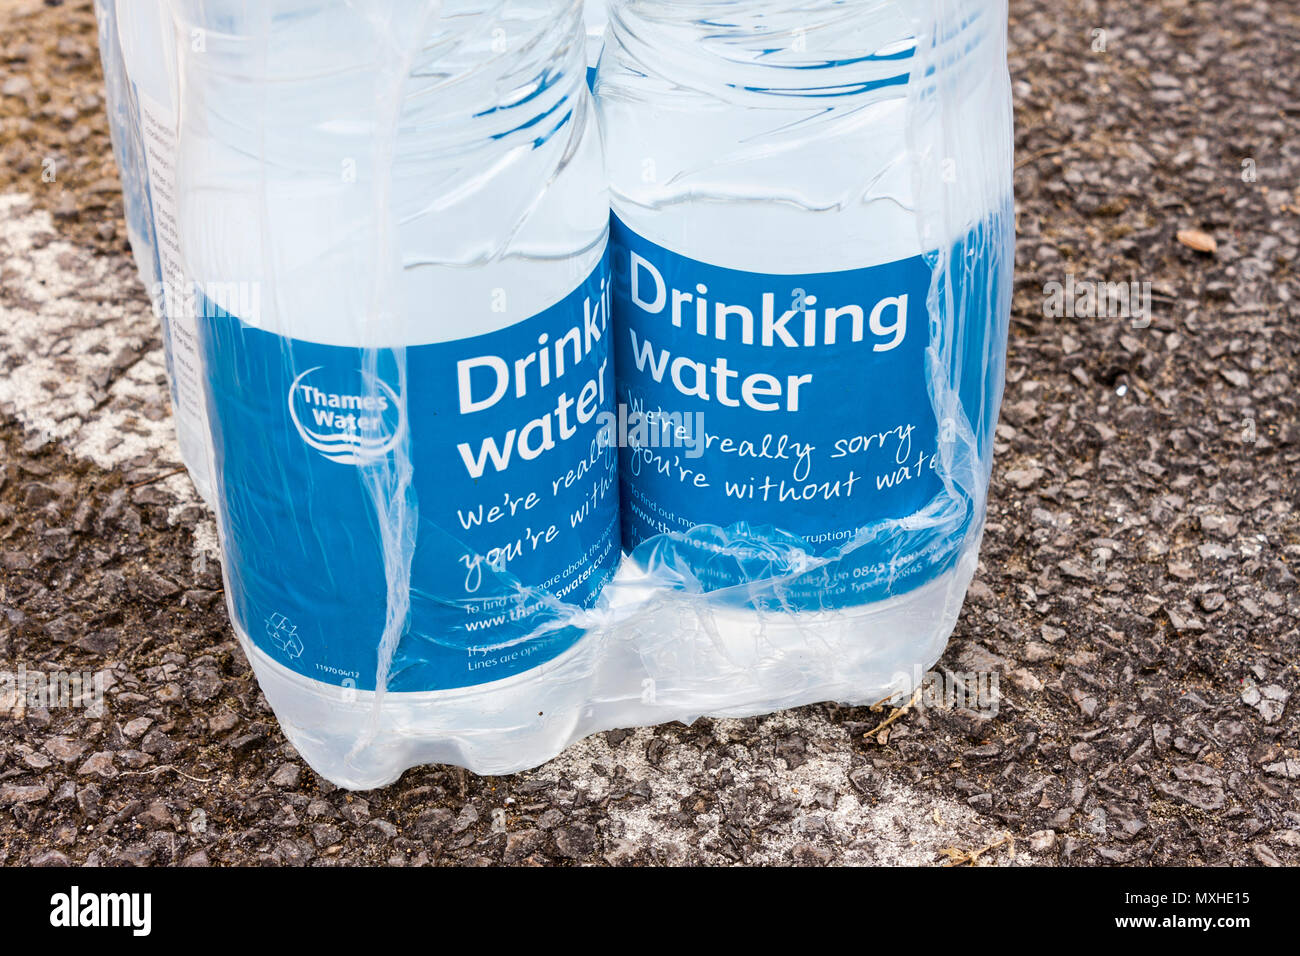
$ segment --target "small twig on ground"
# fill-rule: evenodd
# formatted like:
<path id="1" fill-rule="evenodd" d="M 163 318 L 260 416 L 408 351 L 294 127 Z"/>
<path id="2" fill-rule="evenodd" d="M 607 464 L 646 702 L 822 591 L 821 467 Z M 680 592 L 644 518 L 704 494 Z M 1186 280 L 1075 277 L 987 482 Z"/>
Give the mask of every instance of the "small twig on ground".
<path id="1" fill-rule="evenodd" d="M 875 727 L 863 734 L 864 739 L 872 737 L 888 727 L 906 713 L 918 700 L 922 689 L 918 687 L 909 700 L 900 707 L 894 709 L 887 718 L 883 720 Z M 879 707 L 892 698 L 886 698 L 873 706 L 873 710 Z"/>
<path id="2" fill-rule="evenodd" d="M 1027 155 L 1016 161 L 1014 169 L 1019 169 L 1042 158 L 1060 153 L 1077 144 L 1069 143 L 1049 148 Z"/>
<path id="3" fill-rule="evenodd" d="M 1083 139 L 1056 145 L 1024 156 L 1015 162 L 1013 169 L 1017 170 L 1042 158 L 1064 152 L 1072 149 L 1096 145 L 1099 139 L 1100 133 L 1096 133 Z"/>
<path id="4" fill-rule="evenodd" d="M 188 774 L 173 765 L 163 765 L 158 767 L 150 768 L 146 770 L 133 771 L 129 770 L 120 772 L 118 776 L 152 775 L 169 770 L 191 781 L 205 784 L 212 783 L 214 779 L 208 778 L 200 778 Z"/>
<path id="5" fill-rule="evenodd" d="M 948 857 L 948 861 L 941 865 L 946 868 L 967 865 L 974 865 L 982 855 L 994 849 L 1008 845 L 1010 858 L 1014 859 L 1015 853 L 1014 838 L 1008 830 L 1002 834 L 999 838 L 980 848 L 969 851 L 962 851 L 952 847 L 942 848 L 939 852 Z"/>
<path id="6" fill-rule="evenodd" d="M 184 473 L 186 469 L 184 467 L 180 467 L 128 485 L 126 489 L 131 490 L 145 486 L 178 474 Z"/>

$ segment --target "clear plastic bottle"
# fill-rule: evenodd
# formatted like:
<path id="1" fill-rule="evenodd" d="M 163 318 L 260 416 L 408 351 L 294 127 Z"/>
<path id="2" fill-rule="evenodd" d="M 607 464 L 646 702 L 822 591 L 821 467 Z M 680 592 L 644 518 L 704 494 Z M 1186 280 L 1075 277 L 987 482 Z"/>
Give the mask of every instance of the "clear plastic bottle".
<path id="1" fill-rule="evenodd" d="M 918 91 L 908 78 L 920 58 L 911 4 L 892 0 L 613 0 L 596 87 L 611 189 L 615 327 L 620 401 L 657 419 L 661 430 L 702 423 L 704 450 L 697 457 L 663 433 L 622 450 L 623 545 L 635 557 L 624 579 L 676 588 L 683 620 L 748 668 L 834 661 L 843 697 L 868 702 L 913 685 L 943 650 L 976 564 L 994 425 L 1003 381 L 1010 238 L 1009 125 L 988 121 L 1007 114 L 1009 99 L 995 3 L 959 1 L 923 52 L 949 97 L 933 117 L 918 116 Z M 934 265 L 941 250 L 951 255 L 938 302 L 959 303 L 951 326 L 926 309 Z M 980 147 L 953 159 L 919 154 L 918 143 L 935 140 L 942 122 L 959 124 L 951 139 Z M 946 198 L 921 195 L 927 163 L 940 163 Z M 761 712 L 771 700 L 732 700 L 718 711 Z"/>
<path id="2" fill-rule="evenodd" d="M 598 442 L 596 412 L 613 408 L 613 367 L 607 330 L 607 200 L 594 109 L 585 81 L 584 34 L 578 0 L 449 0 L 438 3 L 173 0 L 178 35 L 200 39 L 202 51 L 182 48 L 179 170 L 184 261 L 200 292 L 200 326 L 214 439 L 217 500 L 232 621 L 288 737 L 318 772 L 348 787 L 376 787 L 419 762 L 451 762 L 492 774 L 531 765 L 563 748 L 575 731 L 590 665 L 582 620 L 618 563 L 616 452 Z"/>
<path id="3" fill-rule="evenodd" d="M 151 214 L 148 204 L 147 176 L 135 109 L 119 40 L 117 6 L 116 0 L 95 0 L 98 39 L 107 94 L 110 135 L 114 155 L 122 181 L 127 236 L 141 276 L 151 283 L 158 282 L 153 250 Z"/>
<path id="4" fill-rule="evenodd" d="M 584 18 L 586 37 L 587 74 L 589 85 L 593 83 L 604 42 L 604 35 L 608 18 L 605 0 L 584 0 Z"/>
<path id="5" fill-rule="evenodd" d="M 177 148 L 176 33 L 166 0 L 134 0 L 122 4 L 112 0 L 96 0 L 101 48 L 109 94 L 112 138 L 122 176 L 128 236 L 140 275 L 147 287 L 160 323 L 180 455 L 201 497 L 212 503 L 212 484 L 201 367 L 192 302 L 180 254 L 177 215 L 176 156 Z"/>

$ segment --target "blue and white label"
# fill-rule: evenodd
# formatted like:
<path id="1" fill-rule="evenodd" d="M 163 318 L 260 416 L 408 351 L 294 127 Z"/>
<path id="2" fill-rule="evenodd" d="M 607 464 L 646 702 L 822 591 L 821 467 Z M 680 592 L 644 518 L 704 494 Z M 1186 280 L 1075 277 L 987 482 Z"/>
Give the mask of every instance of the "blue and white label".
<path id="1" fill-rule="evenodd" d="M 577 609 L 590 607 L 619 563 L 617 461 L 605 427 L 612 414 L 614 385 L 607 258 L 557 305 L 506 328 L 467 339 L 405 348 L 406 375 L 399 375 L 398 353 L 325 345 L 291 339 L 255 328 L 207 302 L 200 322 L 233 603 L 240 627 L 269 656 L 308 678 L 372 691 L 387 608 L 387 585 L 379 524 L 364 468 L 409 450 L 415 519 L 409 614 L 387 680 L 390 691 L 424 691 L 468 686 L 507 677 L 552 659 L 573 644 L 583 632 L 565 622 Z"/>
<path id="2" fill-rule="evenodd" d="M 921 256 L 862 269 L 799 275 L 756 274 L 695 261 L 647 240 L 613 218 L 614 309 L 619 400 L 642 418 L 692 434 L 685 443 L 661 434 L 621 449 L 623 548 L 683 566 L 709 591 L 786 576 L 770 599 L 793 608 L 836 608 L 871 601 L 915 587 L 952 566 L 965 531 L 901 544 L 897 533 L 840 552 L 883 520 L 914 515 L 943 491 L 937 461 L 939 431 L 927 384 L 925 353 L 930 337 L 926 301 L 932 270 Z M 801 575 L 786 559 L 796 553 L 840 557 Z M 752 592 L 739 588 L 739 600 L 754 601 Z"/>

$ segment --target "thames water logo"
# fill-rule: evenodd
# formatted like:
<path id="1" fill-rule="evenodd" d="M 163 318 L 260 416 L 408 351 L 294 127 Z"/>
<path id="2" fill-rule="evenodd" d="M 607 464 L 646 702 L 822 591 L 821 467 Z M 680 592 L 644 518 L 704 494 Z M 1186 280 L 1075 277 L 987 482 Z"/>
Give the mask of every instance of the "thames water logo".
<path id="1" fill-rule="evenodd" d="M 265 630 L 269 640 L 289 659 L 296 659 L 302 655 L 304 648 L 303 642 L 297 633 L 296 627 L 283 613 L 275 613 L 265 620 Z"/>
<path id="2" fill-rule="evenodd" d="M 329 460 L 340 464 L 360 465 L 382 458 L 391 452 L 402 438 L 405 427 L 405 413 L 397 392 L 386 383 L 356 371 L 341 375 L 318 365 L 299 374 L 290 387 L 287 398 L 291 420 L 304 442 Z"/>

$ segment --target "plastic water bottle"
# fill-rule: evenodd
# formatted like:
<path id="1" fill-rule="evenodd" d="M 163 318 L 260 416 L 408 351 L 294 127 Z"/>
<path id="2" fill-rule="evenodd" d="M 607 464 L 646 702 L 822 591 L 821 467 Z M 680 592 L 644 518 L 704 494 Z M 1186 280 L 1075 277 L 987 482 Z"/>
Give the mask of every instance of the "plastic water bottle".
<path id="1" fill-rule="evenodd" d="M 134 103 L 119 41 L 116 0 L 95 0 L 98 39 L 106 89 L 111 143 L 122 182 L 127 236 L 141 276 L 146 277 L 150 284 L 158 282 L 153 247 L 151 213 L 148 203 L 147 174 Z"/>
<path id="2" fill-rule="evenodd" d="M 1007 78 L 996 2 L 950 3 L 951 17 L 920 45 L 913 4 L 888 0 L 610 0 L 610 25 L 595 87 L 606 147 L 612 206 L 615 338 L 620 398 L 635 419 L 621 454 L 622 538 L 647 586 L 675 586 L 685 625 L 751 670 L 782 663 L 849 700 L 870 701 L 913 686 L 943 650 L 975 567 L 1003 372 L 1011 260 L 1009 124 Z M 908 83 L 915 68 L 945 92 L 932 117 L 924 115 L 926 91 Z M 917 144 L 940 142 L 945 131 L 968 148 L 954 156 L 920 155 Z M 730 701 L 721 712 L 758 713 L 773 706 L 771 699 Z M 933 316 L 926 303 L 938 262 L 944 262 Z"/>
<path id="3" fill-rule="evenodd" d="M 536 764 L 572 739 L 591 667 L 583 620 L 618 564 L 616 451 L 600 440 L 600 425 L 614 401 L 607 276 L 608 199 L 586 68 L 580 3 L 567 0 L 452 0 L 435 4 L 175 1 L 177 35 L 200 39 L 202 51 L 181 47 L 180 217 L 186 268 L 197 290 L 231 619 L 287 736 L 317 771 L 349 787 L 379 786 L 416 762 L 451 762 L 492 774 Z"/>
<path id="4" fill-rule="evenodd" d="M 98 0 L 96 9 L 110 106 L 110 129 L 122 177 L 128 235 L 141 279 L 146 283 L 160 324 L 180 455 L 200 494 L 209 504 L 213 501 L 207 426 L 194 306 L 182 260 L 177 217 L 177 186 L 176 31 L 166 0 Z"/>
<path id="5" fill-rule="evenodd" d="M 600 56 L 604 43 L 604 35 L 608 18 L 606 4 L 606 0 L 584 0 L 584 20 L 586 35 L 587 76 L 589 85 L 593 85 Z"/>

